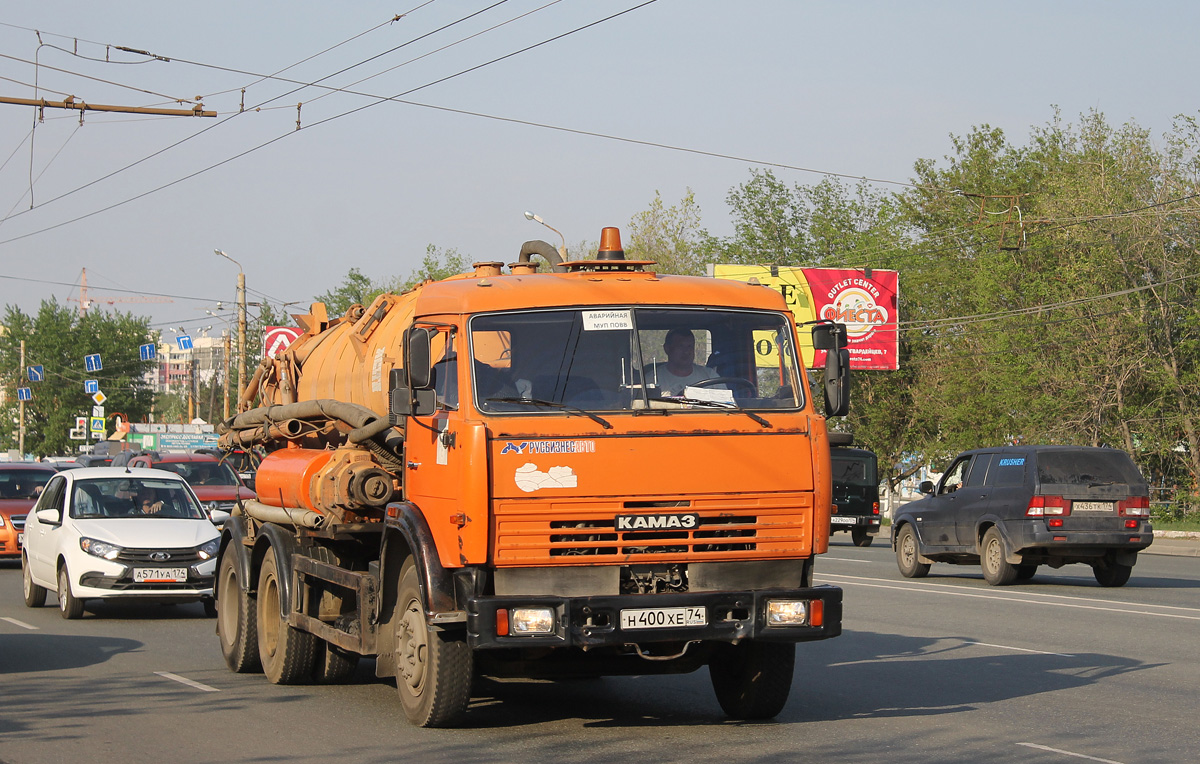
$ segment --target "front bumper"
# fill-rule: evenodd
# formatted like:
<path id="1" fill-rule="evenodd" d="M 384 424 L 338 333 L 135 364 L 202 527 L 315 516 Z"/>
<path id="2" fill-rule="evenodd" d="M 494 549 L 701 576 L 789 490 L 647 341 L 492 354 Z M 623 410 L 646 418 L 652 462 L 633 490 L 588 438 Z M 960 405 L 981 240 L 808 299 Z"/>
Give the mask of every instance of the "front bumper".
<path id="1" fill-rule="evenodd" d="M 215 573 L 215 560 L 211 560 L 187 566 L 187 580 L 178 582 L 135 582 L 134 577 L 134 566 L 117 563 L 107 563 L 89 566 L 96 569 L 86 570 L 77 576 L 73 584 L 76 596 L 80 598 L 137 597 L 194 599 L 213 596 Z M 156 567 L 138 564 L 137 568 Z"/>
<path id="2" fill-rule="evenodd" d="M 664 642 L 714 641 L 731 643 L 746 639 L 792 643 L 832 638 L 841 634 L 842 590 L 831 585 L 806 588 L 731 592 L 707 592 L 579 597 L 529 596 L 483 596 L 470 598 L 467 608 L 468 642 L 472 648 L 487 649 L 522 647 L 579 647 L 583 649 Z M 620 625 L 621 610 L 690 607 L 704 607 L 708 622 L 705 626 L 623 629 Z M 554 632 L 546 635 L 497 636 L 496 611 L 518 607 L 549 607 L 556 615 Z M 767 601 L 772 600 L 820 600 L 823 614 L 820 626 L 768 626 L 766 616 Z"/>

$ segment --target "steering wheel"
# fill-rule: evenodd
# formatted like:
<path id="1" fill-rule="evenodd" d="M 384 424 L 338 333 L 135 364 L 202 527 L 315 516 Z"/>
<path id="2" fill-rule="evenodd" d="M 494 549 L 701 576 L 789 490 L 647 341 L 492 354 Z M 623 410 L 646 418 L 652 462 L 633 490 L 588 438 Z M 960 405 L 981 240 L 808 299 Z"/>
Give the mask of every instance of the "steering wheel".
<path id="1" fill-rule="evenodd" d="M 754 385 L 748 380 L 744 378 L 721 376 L 698 381 L 690 384 L 689 386 L 702 388 L 709 387 L 721 384 L 732 385 L 740 385 L 749 391 L 751 398 L 756 392 Z"/>

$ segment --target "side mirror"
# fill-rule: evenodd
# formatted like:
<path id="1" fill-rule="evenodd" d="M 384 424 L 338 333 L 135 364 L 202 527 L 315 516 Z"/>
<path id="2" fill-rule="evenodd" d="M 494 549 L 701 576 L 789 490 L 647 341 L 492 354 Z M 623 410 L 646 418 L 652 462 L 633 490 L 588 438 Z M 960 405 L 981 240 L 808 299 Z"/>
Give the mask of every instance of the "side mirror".
<path id="1" fill-rule="evenodd" d="M 826 417 L 844 416 L 848 413 L 850 401 L 850 363 L 848 350 L 844 348 L 836 350 L 831 349 L 826 351 L 826 365 L 823 381 Z"/>
<path id="2" fill-rule="evenodd" d="M 824 322 L 813 326 L 811 331 L 814 350 L 835 350 L 845 348 L 848 343 L 847 329 L 845 325 L 832 322 Z"/>
<path id="3" fill-rule="evenodd" d="M 230 512 L 223 510 L 215 509 L 209 511 L 209 518 L 212 523 L 221 528 L 224 524 L 231 516 Z"/>
<path id="4" fill-rule="evenodd" d="M 407 376 L 407 386 L 413 390 L 417 390 L 429 388 L 431 377 L 431 341 L 432 333 L 430 329 L 422 327 L 412 327 L 404 334 L 404 347 L 405 369 Z"/>
<path id="5" fill-rule="evenodd" d="M 919 493 L 929 495 L 933 494 L 935 486 L 933 482 L 928 480 L 920 482 L 917 489 Z"/>
<path id="6" fill-rule="evenodd" d="M 38 510 L 36 514 L 39 521 L 50 525 L 60 525 L 62 520 L 61 514 L 61 510 L 57 508 L 46 508 Z"/>

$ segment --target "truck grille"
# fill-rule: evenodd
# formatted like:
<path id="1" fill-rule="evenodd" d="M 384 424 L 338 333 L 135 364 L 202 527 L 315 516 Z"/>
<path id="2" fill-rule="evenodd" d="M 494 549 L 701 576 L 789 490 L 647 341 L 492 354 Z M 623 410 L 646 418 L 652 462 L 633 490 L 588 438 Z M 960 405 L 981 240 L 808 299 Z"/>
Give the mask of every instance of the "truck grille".
<path id="1" fill-rule="evenodd" d="M 708 560 L 798 556 L 811 552 L 811 493 L 782 496 L 697 497 L 690 500 L 607 502 L 549 500 L 543 503 L 526 501 L 499 501 L 496 506 L 495 561 L 501 565 L 588 564 L 658 560 Z M 617 529 L 617 516 L 643 515 L 696 515 L 699 521 L 692 528 Z"/>

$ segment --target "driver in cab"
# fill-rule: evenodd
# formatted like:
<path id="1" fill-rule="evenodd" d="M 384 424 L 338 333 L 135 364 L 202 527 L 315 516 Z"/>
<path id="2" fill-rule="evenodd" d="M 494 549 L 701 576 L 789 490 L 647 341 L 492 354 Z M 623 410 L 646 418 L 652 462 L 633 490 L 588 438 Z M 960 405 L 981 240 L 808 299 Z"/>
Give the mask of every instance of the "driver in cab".
<path id="1" fill-rule="evenodd" d="M 664 363 L 655 363 L 645 376 L 651 384 L 657 384 L 665 395 L 682 396 L 686 387 L 717 376 L 716 372 L 708 367 L 695 364 L 695 338 L 690 330 L 681 328 L 670 329 L 665 338 L 663 348 L 668 360 Z"/>

